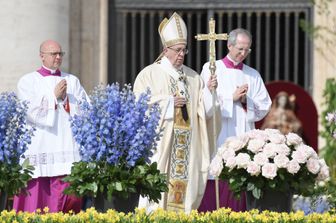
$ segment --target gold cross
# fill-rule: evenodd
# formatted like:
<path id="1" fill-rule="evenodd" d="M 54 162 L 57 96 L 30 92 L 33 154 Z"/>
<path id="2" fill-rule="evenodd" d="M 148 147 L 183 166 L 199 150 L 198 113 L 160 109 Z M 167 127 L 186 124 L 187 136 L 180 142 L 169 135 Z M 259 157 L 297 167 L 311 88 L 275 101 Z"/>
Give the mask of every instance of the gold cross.
<path id="1" fill-rule="evenodd" d="M 209 22 L 209 33 L 207 34 L 199 34 L 194 37 L 198 40 L 208 40 L 209 42 L 209 60 L 210 64 L 209 68 L 212 76 L 213 74 L 214 76 L 216 68 L 215 63 L 216 59 L 215 46 L 215 41 L 218 40 L 227 40 L 228 36 L 229 35 L 225 33 L 217 34 L 215 32 L 215 21 L 212 17 Z"/>
<path id="2" fill-rule="evenodd" d="M 207 34 L 198 34 L 198 35 L 194 37 L 198 40 L 208 40 L 209 42 L 209 59 L 210 65 L 209 63 L 209 68 L 211 75 L 215 75 L 216 68 L 215 61 L 216 63 L 215 45 L 215 41 L 218 40 L 227 40 L 228 36 L 226 33 L 216 34 L 215 31 L 215 21 L 212 17 L 209 22 L 209 33 Z M 218 177 L 216 177 L 215 182 L 216 203 L 216 206 L 218 210 L 219 208 L 219 182 Z M 213 116 L 213 134 L 214 132 L 213 141 L 213 145 L 216 145 L 217 142 L 215 133 L 217 128 L 216 127 L 216 120 Z M 212 91 L 212 102 L 213 110 L 215 110 L 216 92 L 215 88 Z"/>

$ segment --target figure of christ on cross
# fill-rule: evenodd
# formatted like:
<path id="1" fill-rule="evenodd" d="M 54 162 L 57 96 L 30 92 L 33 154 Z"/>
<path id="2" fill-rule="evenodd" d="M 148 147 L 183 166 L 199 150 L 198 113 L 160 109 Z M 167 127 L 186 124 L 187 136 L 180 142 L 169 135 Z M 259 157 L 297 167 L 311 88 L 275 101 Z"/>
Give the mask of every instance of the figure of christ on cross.
<path id="1" fill-rule="evenodd" d="M 199 34 L 194 37 L 199 41 L 204 40 L 210 41 L 209 42 L 209 63 L 210 63 L 209 67 L 211 74 L 211 75 L 215 75 L 216 67 L 215 63 L 216 59 L 216 55 L 215 42 L 217 40 L 227 40 L 228 36 L 226 33 L 222 33 L 218 34 L 215 33 L 215 21 L 212 17 L 209 22 L 209 33 L 207 34 Z M 216 178 L 215 181 L 215 185 L 216 191 L 215 189 L 216 195 L 216 208 L 219 209 L 219 187 L 218 178 Z M 216 98 L 216 91 L 215 89 L 211 91 L 212 95 L 212 103 L 213 109 L 215 108 Z M 212 143 L 213 149 L 213 151 L 216 151 L 217 137 L 212 137 L 214 138 L 214 142 Z M 216 123 L 214 120 L 213 125 L 213 133 L 217 132 L 216 131 Z"/>

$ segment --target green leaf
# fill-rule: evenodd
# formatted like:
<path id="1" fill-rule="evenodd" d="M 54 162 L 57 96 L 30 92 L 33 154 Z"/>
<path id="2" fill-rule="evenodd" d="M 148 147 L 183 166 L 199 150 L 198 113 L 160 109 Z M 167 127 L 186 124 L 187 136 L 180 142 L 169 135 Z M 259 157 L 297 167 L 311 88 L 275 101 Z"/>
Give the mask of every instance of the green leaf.
<path id="1" fill-rule="evenodd" d="M 116 182 L 115 185 L 116 190 L 118 191 L 122 191 L 123 190 L 122 183 L 120 182 Z"/>
<path id="2" fill-rule="evenodd" d="M 261 189 L 255 187 L 252 192 L 253 196 L 257 199 L 260 199 L 261 195 Z"/>

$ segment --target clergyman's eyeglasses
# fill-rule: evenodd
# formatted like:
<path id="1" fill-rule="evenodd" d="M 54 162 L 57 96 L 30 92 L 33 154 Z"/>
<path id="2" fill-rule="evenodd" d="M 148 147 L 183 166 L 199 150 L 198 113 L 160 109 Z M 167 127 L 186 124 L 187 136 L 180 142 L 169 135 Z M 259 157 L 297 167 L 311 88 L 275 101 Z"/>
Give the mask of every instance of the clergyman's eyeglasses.
<path id="1" fill-rule="evenodd" d="M 62 57 L 65 55 L 65 52 L 41 52 L 42 54 L 46 54 L 52 56 L 52 57 L 56 57 L 58 54 L 61 58 Z"/>
<path id="2" fill-rule="evenodd" d="M 239 52 L 240 53 L 247 53 L 247 54 L 251 53 L 251 49 L 250 48 L 248 49 L 241 48 L 234 46 L 232 47 L 236 48 Z"/>
<path id="3" fill-rule="evenodd" d="M 171 47 L 166 47 L 169 49 L 173 50 L 175 53 L 180 54 L 182 51 L 185 55 L 188 54 L 189 51 L 187 50 L 189 49 L 183 48 L 176 49 Z"/>

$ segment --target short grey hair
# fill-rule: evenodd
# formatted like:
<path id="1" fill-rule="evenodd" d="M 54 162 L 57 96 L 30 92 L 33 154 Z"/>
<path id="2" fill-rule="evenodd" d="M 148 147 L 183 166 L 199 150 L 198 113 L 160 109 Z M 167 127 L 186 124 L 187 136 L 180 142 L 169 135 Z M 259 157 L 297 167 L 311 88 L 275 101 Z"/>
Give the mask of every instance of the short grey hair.
<path id="1" fill-rule="evenodd" d="M 229 33 L 228 44 L 228 45 L 232 45 L 235 46 L 236 44 L 237 37 L 240 33 L 241 34 L 248 36 L 250 40 L 250 43 L 252 43 L 252 36 L 250 32 L 249 31 L 242 28 L 238 28 L 233 30 Z"/>

